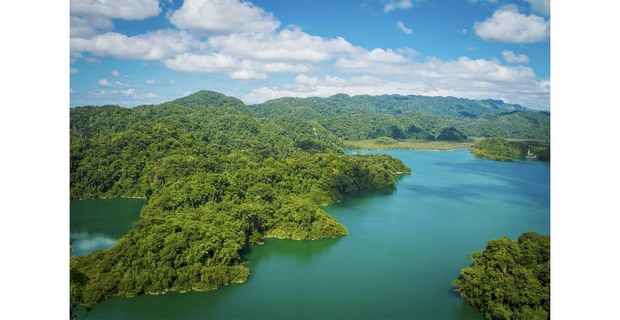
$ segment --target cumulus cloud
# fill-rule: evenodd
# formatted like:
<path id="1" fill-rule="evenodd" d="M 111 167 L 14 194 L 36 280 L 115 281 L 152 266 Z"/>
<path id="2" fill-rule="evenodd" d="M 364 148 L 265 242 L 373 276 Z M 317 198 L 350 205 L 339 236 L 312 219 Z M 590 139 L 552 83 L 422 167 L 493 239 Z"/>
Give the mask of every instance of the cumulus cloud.
<path id="1" fill-rule="evenodd" d="M 202 54 L 196 54 L 186 53 L 175 56 L 174 58 L 163 61 L 164 65 L 170 69 L 177 71 L 192 73 L 204 73 L 227 72 L 239 67 L 240 63 L 238 59 L 222 54 L 217 53 L 200 55 Z"/>
<path id="2" fill-rule="evenodd" d="M 376 74 L 398 74 L 403 72 L 402 65 L 410 61 L 402 55 L 396 53 L 390 49 L 385 50 L 380 48 L 378 48 L 358 54 L 351 57 L 339 59 L 334 66 L 340 69 L 350 71 L 362 72 Z"/>
<path id="3" fill-rule="evenodd" d="M 208 41 L 212 48 L 216 49 L 221 53 L 240 58 L 245 59 L 268 61 L 309 62 L 316 62 L 328 60 L 334 53 L 353 52 L 360 50 L 341 37 L 333 39 L 327 39 L 317 36 L 310 35 L 297 28 L 289 28 L 276 33 L 243 33 L 226 36 L 212 37 Z"/>
<path id="4" fill-rule="evenodd" d="M 149 85 L 154 85 L 156 84 L 156 80 L 154 79 L 149 79 L 144 82 Z"/>
<path id="5" fill-rule="evenodd" d="M 159 60 L 168 58 L 180 53 L 188 51 L 191 47 L 200 45 L 187 32 L 170 30 L 160 30 L 134 36 L 127 36 L 119 33 L 109 32 L 86 39 L 78 38 L 72 38 L 70 41 L 72 53 L 77 54 L 86 51 L 98 56 L 110 56 L 121 59 L 140 60 Z"/>
<path id="6" fill-rule="evenodd" d="M 304 72 L 308 71 L 308 66 L 301 64 L 274 63 L 250 60 L 241 60 L 231 56 L 219 53 L 199 54 L 194 54 L 188 53 L 175 56 L 174 58 L 163 61 L 164 65 L 170 69 L 177 71 L 191 73 L 226 73 L 232 79 L 242 80 L 259 79 L 267 79 L 266 73 L 299 72 Z"/>
<path id="7" fill-rule="evenodd" d="M 550 15 L 550 0 L 527 0 L 530 4 L 533 12 L 549 17 Z"/>
<path id="8" fill-rule="evenodd" d="M 248 2 L 236 0 L 186 0 L 181 7 L 170 16 L 170 22 L 179 29 L 185 29 L 202 34 L 213 35 L 221 35 L 242 32 L 271 32 L 275 30 L 280 26 L 280 22 L 270 13 L 265 12 L 262 8 L 257 7 Z"/>
<path id="9" fill-rule="evenodd" d="M 412 7 L 412 1 L 410 0 L 398 0 L 394 1 L 391 1 L 387 3 L 384 7 L 384 12 L 389 12 L 393 11 L 397 9 L 408 9 Z"/>
<path id="10" fill-rule="evenodd" d="M 157 0 L 70 0 L 70 38 L 84 38 L 94 36 L 97 32 L 102 30 L 107 31 L 113 29 L 113 24 L 111 19 L 140 20 L 159 15 L 161 11 Z"/>
<path id="11" fill-rule="evenodd" d="M 316 77 L 311 77 L 305 74 L 299 74 L 294 80 L 296 84 L 309 86 L 313 86 L 317 84 L 318 82 L 318 78 Z"/>
<path id="12" fill-rule="evenodd" d="M 74 38 L 77 37 L 89 37 L 95 35 L 98 30 L 109 30 L 113 28 L 113 24 L 111 20 L 107 18 L 101 17 L 97 17 L 87 16 L 83 17 L 77 16 L 70 16 L 70 37 Z"/>
<path id="13" fill-rule="evenodd" d="M 80 70 L 76 68 L 70 68 L 70 74 L 79 74 L 80 72 Z"/>
<path id="14" fill-rule="evenodd" d="M 399 21 L 396 21 L 398 22 L 396 23 L 399 29 L 406 34 L 412 34 L 413 32 L 413 30 L 409 28 L 406 27 L 403 22 Z"/>
<path id="15" fill-rule="evenodd" d="M 509 5 L 496 10 L 490 18 L 482 22 L 476 22 L 474 25 L 474 30 L 479 37 L 487 41 L 494 41 L 512 43 L 531 43 L 544 41 L 549 37 L 550 29 L 550 24 L 542 17 L 535 15 L 526 15 L 519 13 L 516 6 Z"/>
<path id="16" fill-rule="evenodd" d="M 276 63 L 265 63 L 262 69 L 266 72 L 274 73 L 293 72 L 307 72 L 309 69 L 307 65 L 303 64 Z"/>
<path id="17" fill-rule="evenodd" d="M 233 72 L 229 73 L 229 77 L 232 79 L 242 80 L 261 79 L 266 79 L 267 77 L 265 73 L 252 71 L 253 70 L 238 70 Z"/>
<path id="18" fill-rule="evenodd" d="M 159 15 L 161 11 L 157 0 L 70 0 L 70 11 L 71 15 L 84 16 L 92 16 L 116 19 L 133 20 L 140 20 Z"/>
<path id="19" fill-rule="evenodd" d="M 112 70 L 111 72 L 112 76 L 118 77 L 119 75 L 120 77 L 120 72 L 116 70 Z"/>
<path id="20" fill-rule="evenodd" d="M 516 55 L 513 51 L 509 50 L 504 50 L 502 53 L 503 56 L 505 61 L 509 63 L 525 64 L 529 63 L 529 58 L 525 55 L 522 54 Z"/>

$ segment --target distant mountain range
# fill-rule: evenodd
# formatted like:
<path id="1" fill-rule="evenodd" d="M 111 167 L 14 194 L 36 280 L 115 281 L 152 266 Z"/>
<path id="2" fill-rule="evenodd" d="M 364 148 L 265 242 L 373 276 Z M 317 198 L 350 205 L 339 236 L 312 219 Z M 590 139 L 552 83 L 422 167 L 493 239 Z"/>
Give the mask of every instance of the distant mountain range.
<path id="1" fill-rule="evenodd" d="M 372 139 L 384 136 L 396 139 L 444 139 L 444 137 L 477 137 L 527 139 L 536 140 L 548 143 L 550 139 L 550 112 L 529 109 L 517 104 L 509 104 L 499 100 L 478 100 L 450 97 L 407 96 L 393 95 L 371 96 L 367 95 L 351 96 L 340 94 L 325 98 L 314 97 L 308 98 L 282 98 L 270 100 L 260 104 L 246 106 L 241 100 L 215 92 L 204 90 L 170 102 L 178 105 L 194 107 L 204 106 L 223 107 L 231 107 L 261 118 L 276 120 L 281 119 L 293 119 L 309 121 L 316 121 L 339 138 L 346 140 L 357 140 Z M 442 134 L 450 128 L 450 134 Z"/>

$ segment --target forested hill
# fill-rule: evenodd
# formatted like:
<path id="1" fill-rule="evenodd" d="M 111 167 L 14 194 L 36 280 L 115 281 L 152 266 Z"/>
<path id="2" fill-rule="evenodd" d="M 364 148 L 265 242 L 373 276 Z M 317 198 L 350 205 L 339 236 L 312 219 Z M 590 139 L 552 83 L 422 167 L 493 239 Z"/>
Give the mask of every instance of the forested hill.
<path id="1" fill-rule="evenodd" d="M 102 300 L 114 296 L 129 297 L 145 293 L 159 293 L 168 291 L 211 290 L 223 285 L 246 281 L 249 271 L 240 254 L 241 250 L 265 237 L 301 239 L 315 239 L 343 236 L 348 232 L 344 226 L 320 209 L 319 205 L 340 200 L 347 192 L 393 186 L 399 173 L 411 172 L 400 160 L 384 155 L 354 156 L 344 155 L 336 137 L 315 121 L 290 119 L 263 119 L 256 116 L 237 99 L 206 91 L 167 103 L 130 109 L 117 106 L 91 106 L 72 108 L 70 112 L 70 194 L 72 199 L 115 197 L 146 197 L 148 202 L 132 229 L 109 250 L 100 250 L 84 257 L 71 257 L 71 302 L 89 307 Z"/>
<path id="2" fill-rule="evenodd" d="M 375 96 L 365 95 L 351 96 L 344 94 L 338 94 L 327 98 L 313 97 L 309 98 L 281 98 L 272 100 L 253 106 L 258 114 L 273 117 L 294 116 L 298 118 L 314 118 L 320 116 L 355 115 L 360 114 L 390 114 L 397 115 L 409 113 L 422 113 L 440 116 L 473 118 L 489 114 L 496 114 L 517 111 L 523 111 L 528 110 L 520 105 L 512 104 L 507 104 L 500 100 L 474 100 L 451 97 L 444 97 L 387 95 Z"/>
<path id="3" fill-rule="evenodd" d="M 473 137 L 531 139 L 548 142 L 550 137 L 550 113 L 532 110 L 513 104 L 507 104 L 500 100 L 474 100 L 450 97 L 434 97 L 389 95 L 375 96 L 363 95 L 350 97 L 344 94 L 338 94 L 327 98 L 281 98 L 248 107 L 258 116 L 272 119 L 289 118 L 315 120 L 341 139 L 348 140 L 358 140 L 373 139 L 384 136 L 396 139 L 440 139 L 444 130 L 451 128 L 455 129 L 464 136 Z"/>

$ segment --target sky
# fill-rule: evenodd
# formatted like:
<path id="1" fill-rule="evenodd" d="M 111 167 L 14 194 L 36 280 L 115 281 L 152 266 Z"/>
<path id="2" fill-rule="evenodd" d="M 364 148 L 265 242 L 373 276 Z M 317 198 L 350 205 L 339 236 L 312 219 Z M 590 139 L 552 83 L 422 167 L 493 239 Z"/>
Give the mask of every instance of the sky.
<path id="1" fill-rule="evenodd" d="M 380 95 L 385 94 L 451 96 L 478 99 L 498 99 L 536 109 L 550 110 L 550 0 L 505 1 L 501 0 L 256 0 L 70 0 L 70 106 L 113 104 L 129 107 L 168 101 L 202 90 L 213 90 L 239 98 L 249 105 L 284 96 L 304 97 L 315 96 L 324 97 L 339 93 Z"/>

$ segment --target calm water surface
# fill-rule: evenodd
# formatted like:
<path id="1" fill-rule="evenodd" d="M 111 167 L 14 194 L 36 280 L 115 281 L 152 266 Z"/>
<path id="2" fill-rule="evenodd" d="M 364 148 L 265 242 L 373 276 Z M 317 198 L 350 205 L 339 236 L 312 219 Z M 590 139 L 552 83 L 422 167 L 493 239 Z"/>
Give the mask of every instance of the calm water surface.
<path id="1" fill-rule="evenodd" d="M 70 237 L 72 245 L 72 255 L 79 256 L 88 254 L 93 251 L 100 249 L 109 249 L 131 228 L 132 222 L 139 219 L 142 206 L 146 205 L 146 200 L 142 199 L 120 199 L 97 199 L 89 200 L 71 201 L 70 206 Z"/>
<path id="2" fill-rule="evenodd" d="M 349 195 L 343 202 L 323 208 L 349 228 L 350 235 L 339 239 L 312 241 L 266 240 L 264 245 L 254 247 L 245 254 L 251 273 L 248 283 L 228 286 L 209 293 L 171 293 L 157 296 L 145 295 L 129 299 L 115 298 L 100 303 L 88 314 L 87 319 L 234 318 L 289 319 L 344 318 L 364 319 L 379 318 L 454 319 L 481 319 L 479 312 L 463 301 L 452 290 L 451 281 L 457 277 L 461 268 L 468 266 L 467 252 L 483 250 L 488 240 L 504 236 L 515 238 L 527 231 L 549 234 L 550 223 L 549 200 L 549 164 L 540 162 L 522 162 L 506 163 L 476 159 L 466 150 L 445 152 L 395 150 L 381 152 L 400 158 L 414 173 L 403 177 L 394 188 Z"/>

